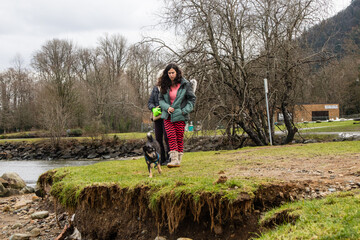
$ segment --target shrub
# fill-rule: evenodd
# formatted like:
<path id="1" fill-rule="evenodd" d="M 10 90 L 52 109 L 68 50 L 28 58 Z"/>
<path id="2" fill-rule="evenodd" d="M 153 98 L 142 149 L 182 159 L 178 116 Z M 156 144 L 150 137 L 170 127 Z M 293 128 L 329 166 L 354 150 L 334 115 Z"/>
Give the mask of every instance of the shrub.
<path id="1" fill-rule="evenodd" d="M 71 137 L 77 137 L 82 136 L 83 133 L 81 129 L 72 129 L 68 132 L 68 136 Z"/>

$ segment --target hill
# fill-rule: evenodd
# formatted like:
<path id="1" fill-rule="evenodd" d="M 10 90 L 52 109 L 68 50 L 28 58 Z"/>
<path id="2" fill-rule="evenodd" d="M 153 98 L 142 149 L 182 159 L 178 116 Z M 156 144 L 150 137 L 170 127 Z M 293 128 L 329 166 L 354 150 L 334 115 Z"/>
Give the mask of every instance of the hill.
<path id="1" fill-rule="evenodd" d="M 308 45 L 316 51 L 320 50 L 326 44 L 326 49 L 331 51 L 341 56 L 345 54 L 345 46 L 347 42 L 351 42 L 355 43 L 360 48 L 360 0 L 353 0 L 351 4 L 345 9 L 334 16 L 321 22 L 321 23 L 309 29 L 304 35 L 305 40 Z"/>

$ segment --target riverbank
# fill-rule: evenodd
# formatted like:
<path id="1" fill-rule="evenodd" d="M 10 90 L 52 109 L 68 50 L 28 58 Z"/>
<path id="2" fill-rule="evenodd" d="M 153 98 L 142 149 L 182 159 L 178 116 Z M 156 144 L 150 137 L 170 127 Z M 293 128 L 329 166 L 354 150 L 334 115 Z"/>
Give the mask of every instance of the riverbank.
<path id="1" fill-rule="evenodd" d="M 116 137 L 107 138 L 88 140 L 69 139 L 63 138 L 58 146 L 52 145 L 49 139 L 40 141 L 6 141 L 0 143 L 0 160 L 114 160 L 142 156 L 142 148 L 146 139 L 120 139 Z M 211 136 L 194 136 L 185 138 L 184 143 L 184 152 L 212 151 L 219 150 L 230 150 L 250 146 L 255 146 L 250 139 L 244 136 L 240 137 L 238 136 L 230 137 L 221 135 Z M 297 135 L 293 143 L 310 143 L 336 141 L 356 141 L 360 139 L 359 131 L 355 133 L 344 133 L 338 134 L 334 133 L 324 134 L 317 134 L 309 133 L 302 135 Z M 274 138 L 274 143 L 279 144 L 283 141 L 284 136 L 280 134 Z"/>
<path id="2" fill-rule="evenodd" d="M 145 143 L 145 139 L 121 140 L 117 138 L 106 138 L 102 139 L 86 140 L 67 139 L 63 139 L 58 146 L 53 146 L 50 141 L 29 142 L 25 141 L 19 142 L 11 142 L 11 141 L 0 144 L 0 160 L 84 160 L 102 160 L 119 159 L 135 157 L 143 155 L 142 148 Z M 244 146 L 246 139 L 244 138 L 233 138 L 233 139 L 222 136 L 200 136 L 202 137 L 197 137 L 185 139 L 184 149 L 186 152 L 218 150 L 225 149 L 235 149 Z M 247 145 L 251 145 L 251 143 L 247 143 Z"/>
<path id="3" fill-rule="evenodd" d="M 288 202 L 294 202 L 301 200 L 322 198 L 337 192 L 350 191 L 360 187 L 360 168 L 358 164 L 360 141 L 342 142 L 307 144 L 267 147 L 245 148 L 239 150 L 186 153 L 180 168 L 172 169 L 164 169 L 162 174 L 154 174 L 154 179 L 149 179 L 144 160 L 110 161 L 84 167 L 56 169 L 43 174 L 40 180 L 42 189 L 50 194 L 69 211 L 75 214 L 75 224 L 86 239 L 154 239 L 159 235 L 171 239 L 186 237 L 194 239 L 249 239 L 267 228 L 258 224 L 261 215 L 270 209 Z"/>
<path id="4" fill-rule="evenodd" d="M 58 217 L 59 227 L 57 222 L 53 204 L 51 202 L 43 200 L 34 194 L 25 194 L 10 197 L 0 198 L 0 239 L 10 239 L 11 236 L 17 236 L 17 239 L 30 239 L 45 240 L 54 239 L 59 235 L 67 221 L 67 213 L 59 213 Z M 38 219 L 33 219 L 32 215 L 38 212 L 48 212 L 48 216 Z"/>

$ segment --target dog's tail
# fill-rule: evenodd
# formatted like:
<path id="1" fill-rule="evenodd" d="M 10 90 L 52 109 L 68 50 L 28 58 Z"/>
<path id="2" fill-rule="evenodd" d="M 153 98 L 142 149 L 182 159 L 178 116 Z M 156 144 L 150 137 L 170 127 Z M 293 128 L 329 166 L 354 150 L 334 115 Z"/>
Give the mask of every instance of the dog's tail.
<path id="1" fill-rule="evenodd" d="M 147 135 L 147 139 L 151 142 L 153 142 L 153 137 L 150 131 L 149 133 L 148 131 Z"/>

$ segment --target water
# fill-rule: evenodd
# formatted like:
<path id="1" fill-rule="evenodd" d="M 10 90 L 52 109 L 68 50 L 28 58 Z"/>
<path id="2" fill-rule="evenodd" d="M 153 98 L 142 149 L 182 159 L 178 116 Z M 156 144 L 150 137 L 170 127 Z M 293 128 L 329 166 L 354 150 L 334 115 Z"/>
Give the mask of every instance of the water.
<path id="1" fill-rule="evenodd" d="M 44 160 L 39 160 L 17 161 L 10 161 L 0 160 L 0 177 L 7 172 L 15 172 L 25 181 L 27 185 L 34 187 L 36 184 L 38 177 L 43 173 L 47 171 L 52 169 L 57 168 L 68 166 L 81 166 L 88 165 L 96 163 L 101 161 L 96 161 L 82 160 L 84 161 L 76 160 L 50 160 L 52 161 Z"/>

